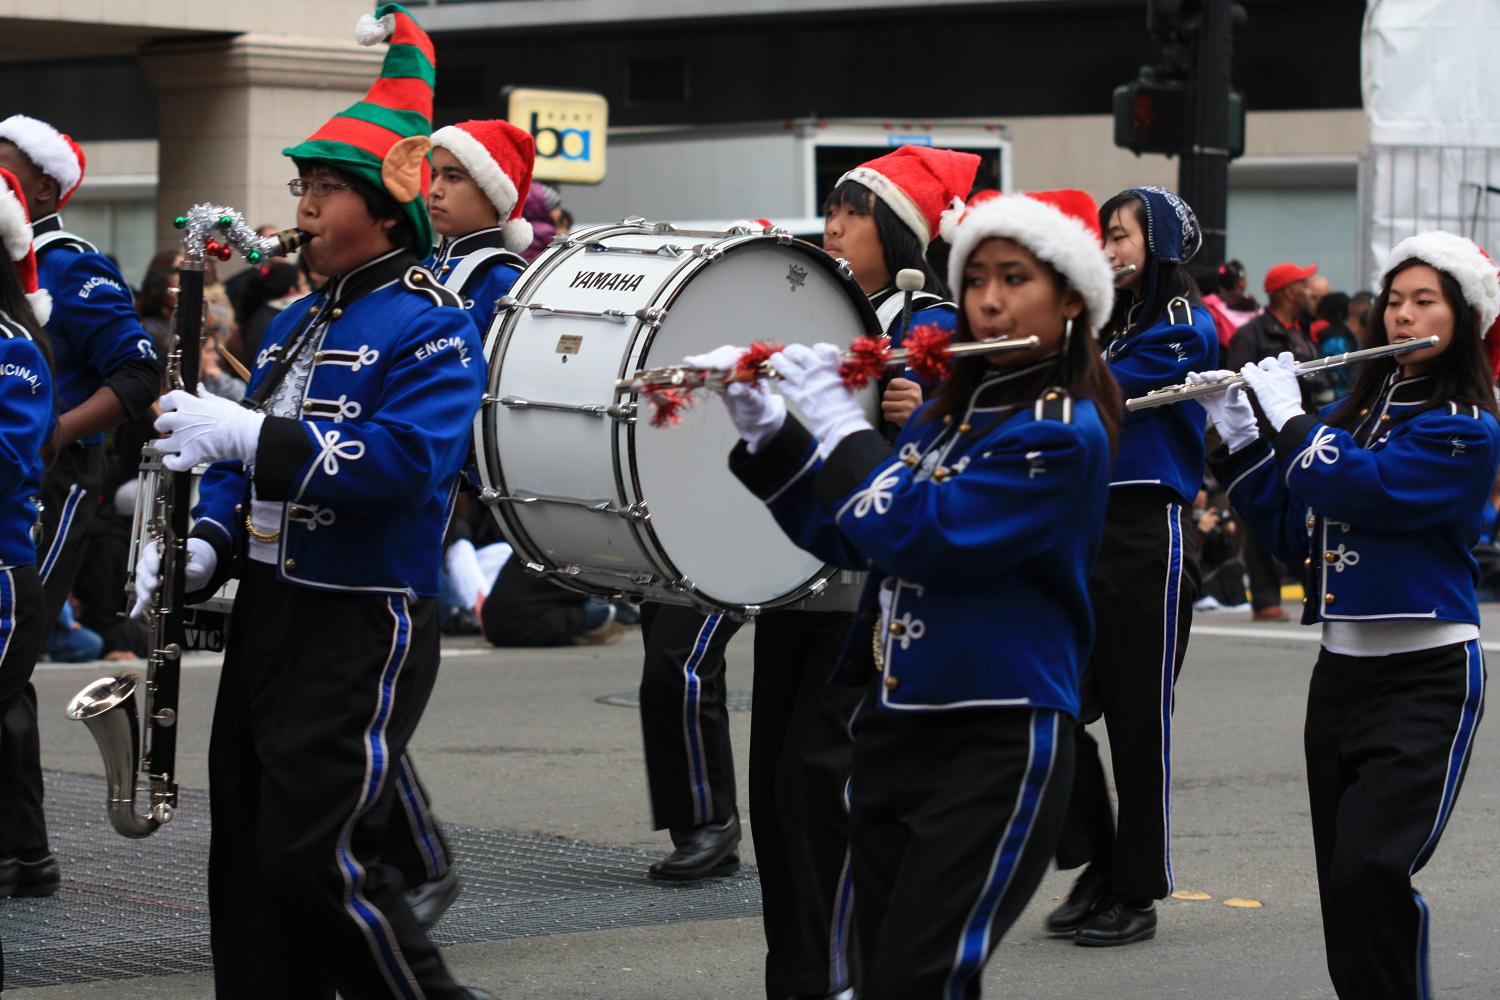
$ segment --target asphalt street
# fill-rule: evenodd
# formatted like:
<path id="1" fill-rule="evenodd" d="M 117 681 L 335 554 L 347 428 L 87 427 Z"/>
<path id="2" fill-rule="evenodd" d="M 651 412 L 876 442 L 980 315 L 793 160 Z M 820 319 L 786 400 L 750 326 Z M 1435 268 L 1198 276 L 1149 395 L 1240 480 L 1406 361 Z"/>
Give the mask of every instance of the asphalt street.
<path id="1" fill-rule="evenodd" d="M 992 958 L 985 980 L 986 996 L 1026 998 L 1333 998 L 1324 968 L 1301 750 L 1306 681 L 1317 650 L 1315 629 L 1250 624 L 1243 616 L 1199 616 L 1178 690 L 1174 735 L 1173 862 L 1177 888 L 1209 898 L 1165 900 L 1156 940 L 1120 949 L 1082 949 L 1042 934 L 1042 917 L 1070 887 L 1071 875 L 1052 872 Z M 619 646 L 502 652 L 465 639 L 447 644 L 440 682 L 412 748 L 441 815 L 452 823 L 488 831 L 550 835 L 601 847 L 662 852 L 668 840 L 649 828 L 638 713 L 606 699 L 635 692 L 640 664 L 639 633 L 633 629 Z M 583 933 L 536 933 L 452 946 L 445 952 L 460 981 L 485 987 L 500 997 L 666 1000 L 761 998 L 762 941 L 758 918 L 740 918 L 612 927 Z M 1432 963 L 1439 998 L 1492 998 L 1500 994 L 1500 911 L 1495 907 L 1497 830 L 1500 826 L 1500 734 L 1481 726 L 1466 785 L 1437 855 L 1415 881 L 1433 908 Z M 86 776 L 103 773 L 92 740 L 83 727 L 63 720 L 62 707 L 101 667 L 42 665 L 36 676 L 42 710 L 44 767 Z M 97 981 L 7 990 L 13 1000 L 122 997 L 203 998 L 213 992 L 206 972 L 110 980 L 108 952 L 99 955 Z M 208 727 L 218 672 L 214 657 L 196 656 L 183 676 L 181 778 L 187 788 L 205 789 Z M 9 944 L 35 930 L 36 903 L 23 913 L 10 902 L 0 902 L 0 923 L 12 979 L 27 959 Z M 751 629 L 743 629 L 730 647 L 730 688 L 749 692 Z M 732 714 L 743 817 L 749 713 Z M 63 857 L 65 886 L 45 907 L 80 906 L 90 888 L 71 879 Z M 1489 626 L 1485 640 L 1500 654 L 1500 625 Z M 161 945 L 143 937 L 136 945 L 145 954 Z"/>

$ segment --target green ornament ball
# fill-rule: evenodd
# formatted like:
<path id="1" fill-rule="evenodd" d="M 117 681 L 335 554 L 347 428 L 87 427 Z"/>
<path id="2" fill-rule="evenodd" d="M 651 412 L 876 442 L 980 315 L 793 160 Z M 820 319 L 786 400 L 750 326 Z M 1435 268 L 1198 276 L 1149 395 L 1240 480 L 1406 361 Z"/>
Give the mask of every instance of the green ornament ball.
<path id="1" fill-rule="evenodd" d="M 219 217 L 218 224 L 221 228 L 227 229 L 231 227 L 234 221 L 232 217 L 227 215 Z"/>
<path id="2" fill-rule="evenodd" d="M 188 223 L 188 218 L 185 216 L 178 216 L 174 218 L 173 223 L 174 227 L 179 230 L 185 228 Z"/>

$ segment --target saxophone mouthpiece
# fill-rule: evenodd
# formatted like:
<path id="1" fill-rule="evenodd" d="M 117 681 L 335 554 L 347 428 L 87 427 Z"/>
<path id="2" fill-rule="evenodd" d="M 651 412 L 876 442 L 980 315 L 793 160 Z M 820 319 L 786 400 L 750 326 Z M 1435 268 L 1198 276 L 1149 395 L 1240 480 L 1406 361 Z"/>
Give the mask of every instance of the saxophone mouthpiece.
<path id="1" fill-rule="evenodd" d="M 263 250 L 264 256 L 282 256 L 297 252 L 310 239 L 310 234 L 304 231 L 294 227 L 280 231 L 267 239 L 268 246 Z"/>

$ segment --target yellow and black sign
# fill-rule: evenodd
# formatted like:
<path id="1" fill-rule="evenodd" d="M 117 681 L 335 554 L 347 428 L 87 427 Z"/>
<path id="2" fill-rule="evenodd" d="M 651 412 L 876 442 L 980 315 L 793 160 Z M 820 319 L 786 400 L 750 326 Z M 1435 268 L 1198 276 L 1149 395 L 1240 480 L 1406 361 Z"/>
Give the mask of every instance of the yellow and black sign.
<path id="1" fill-rule="evenodd" d="M 535 177 L 540 180 L 573 183 L 599 183 L 605 177 L 608 112 L 608 101 L 600 94 L 569 90 L 511 87 L 505 91 L 507 121 L 531 133 L 536 143 Z"/>

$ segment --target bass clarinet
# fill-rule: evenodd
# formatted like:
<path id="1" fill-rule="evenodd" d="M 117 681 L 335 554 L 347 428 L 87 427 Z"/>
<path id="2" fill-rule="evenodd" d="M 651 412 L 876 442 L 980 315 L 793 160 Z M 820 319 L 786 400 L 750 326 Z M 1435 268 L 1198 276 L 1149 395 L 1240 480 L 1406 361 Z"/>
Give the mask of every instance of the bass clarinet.
<path id="1" fill-rule="evenodd" d="M 172 818 L 177 804 L 176 751 L 181 658 L 185 648 L 186 568 L 192 474 L 171 472 L 160 466 L 153 442 L 144 447 L 142 468 L 160 469 L 152 496 L 137 496 L 137 504 L 151 504 L 141 545 L 161 545 L 160 582 L 145 612 L 149 629 L 144 734 L 136 704 L 137 674 L 128 671 L 93 682 L 70 701 L 66 713 L 69 719 L 83 722 L 94 736 L 102 755 L 106 780 L 108 818 L 116 831 L 127 838 L 144 838 Z M 165 366 L 165 387 L 191 391 L 197 386 L 204 314 L 204 275 L 208 256 L 227 261 L 237 249 L 251 265 L 297 250 L 307 238 L 304 232 L 293 228 L 262 239 L 253 231 L 239 212 L 223 206 L 199 204 L 174 222 L 184 235 L 174 335 Z M 138 774 L 150 787 L 150 803 L 143 814 L 137 809 Z M 138 554 L 133 545 L 131 575 Z"/>

